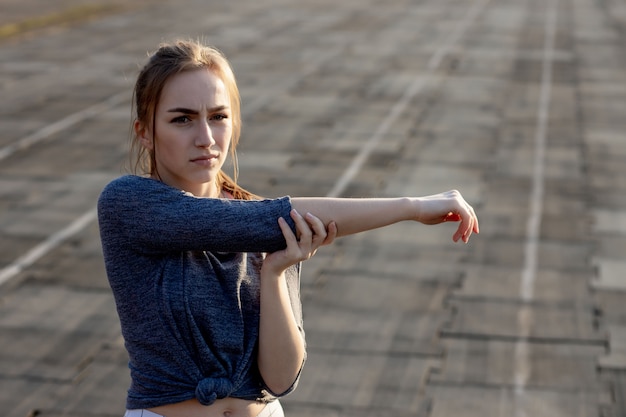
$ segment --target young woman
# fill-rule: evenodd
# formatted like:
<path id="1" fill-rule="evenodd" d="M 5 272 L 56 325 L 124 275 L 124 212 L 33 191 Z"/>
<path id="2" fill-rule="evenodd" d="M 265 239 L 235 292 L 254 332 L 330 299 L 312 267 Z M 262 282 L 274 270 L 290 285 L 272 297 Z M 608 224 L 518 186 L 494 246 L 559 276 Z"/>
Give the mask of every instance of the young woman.
<path id="1" fill-rule="evenodd" d="M 221 168 L 230 154 L 237 174 L 235 152 L 241 130 L 240 96 L 230 65 L 219 51 L 195 42 L 180 41 L 162 46 L 153 54 L 139 75 L 134 89 L 136 113 L 133 146 L 138 174 L 115 179 L 103 190 L 98 203 L 99 223 L 107 273 L 115 299 L 127 350 L 132 382 L 127 395 L 127 416 L 204 417 L 230 417 L 283 416 L 278 398 L 294 390 L 306 357 L 299 293 L 300 262 L 309 258 L 322 245 L 331 243 L 336 237 L 362 232 L 409 219 L 430 225 L 453 220 L 460 223 L 452 239 L 467 242 L 471 234 L 479 231 L 475 213 L 456 190 L 428 197 L 376 199 L 294 198 L 262 199 L 241 188 Z"/>

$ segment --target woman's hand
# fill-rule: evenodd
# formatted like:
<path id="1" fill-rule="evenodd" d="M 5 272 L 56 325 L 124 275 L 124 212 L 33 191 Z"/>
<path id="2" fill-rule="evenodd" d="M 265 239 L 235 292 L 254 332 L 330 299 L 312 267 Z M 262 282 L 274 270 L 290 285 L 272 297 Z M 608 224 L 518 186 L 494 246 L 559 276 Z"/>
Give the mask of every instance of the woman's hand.
<path id="1" fill-rule="evenodd" d="M 290 214 L 295 223 L 297 237 L 282 217 L 278 219 L 279 225 L 286 240 L 287 246 L 284 250 L 268 254 L 265 259 L 263 265 L 264 272 L 274 272 L 277 276 L 290 266 L 302 261 L 307 260 L 312 257 L 320 246 L 329 244 L 333 242 L 337 235 L 337 227 L 335 222 L 330 222 L 327 230 L 320 219 L 309 213 L 302 217 L 294 208 Z"/>
<path id="2" fill-rule="evenodd" d="M 416 220 L 424 224 L 430 225 L 439 224 L 445 222 L 460 222 L 456 232 L 453 236 L 453 240 L 456 242 L 460 239 L 467 243 L 472 233 L 479 233 L 479 227 L 478 220 L 473 208 L 468 204 L 457 190 L 453 190 L 438 194 L 414 199 L 417 204 L 417 216 Z"/>

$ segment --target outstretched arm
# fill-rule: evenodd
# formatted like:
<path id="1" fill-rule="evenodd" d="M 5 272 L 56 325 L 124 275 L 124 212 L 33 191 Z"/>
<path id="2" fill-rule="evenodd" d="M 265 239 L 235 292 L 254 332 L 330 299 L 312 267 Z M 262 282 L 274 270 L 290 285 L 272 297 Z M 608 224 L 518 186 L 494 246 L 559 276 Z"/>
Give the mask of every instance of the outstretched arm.
<path id="1" fill-rule="evenodd" d="M 336 223 L 338 231 L 337 236 L 344 236 L 378 228 L 402 221 L 416 221 L 430 225 L 446 222 L 459 222 L 459 226 L 453 236 L 455 242 L 460 239 L 467 243 L 472 233 L 479 233 L 478 219 L 473 209 L 464 199 L 458 191 L 453 190 L 435 195 L 420 197 L 386 198 L 367 198 L 363 199 L 345 198 L 292 198 L 292 205 L 300 214 L 311 213 L 327 225 L 332 221 Z"/>

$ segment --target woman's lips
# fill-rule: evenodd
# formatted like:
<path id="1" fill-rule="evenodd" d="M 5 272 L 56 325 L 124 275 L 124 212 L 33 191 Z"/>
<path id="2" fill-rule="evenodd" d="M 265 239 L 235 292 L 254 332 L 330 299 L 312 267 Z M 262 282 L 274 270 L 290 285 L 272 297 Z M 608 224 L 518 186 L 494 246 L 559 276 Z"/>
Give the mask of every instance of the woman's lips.
<path id="1" fill-rule="evenodd" d="M 191 159 L 191 163 L 192 162 L 199 165 L 211 165 L 217 161 L 218 157 L 217 155 L 205 155 L 197 157 Z"/>

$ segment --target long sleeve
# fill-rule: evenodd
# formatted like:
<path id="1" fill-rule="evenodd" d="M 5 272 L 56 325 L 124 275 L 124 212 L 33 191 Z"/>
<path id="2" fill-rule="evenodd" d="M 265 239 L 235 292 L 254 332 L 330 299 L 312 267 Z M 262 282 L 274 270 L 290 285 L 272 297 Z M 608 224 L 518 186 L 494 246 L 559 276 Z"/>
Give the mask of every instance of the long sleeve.
<path id="1" fill-rule="evenodd" d="M 101 229 L 104 235 L 115 236 L 120 240 L 116 244 L 130 245 L 136 252 L 157 254 L 165 252 L 203 250 L 221 252 L 270 252 L 282 249 L 286 246 L 284 238 L 277 222 L 278 217 L 283 217 L 296 229 L 289 215 L 291 204 L 289 196 L 270 200 L 250 201 L 209 198 L 198 198 L 155 180 L 134 176 L 124 176 L 113 181 L 104 189 L 98 202 L 98 212 Z"/>

